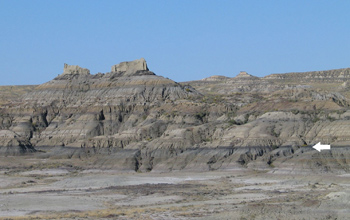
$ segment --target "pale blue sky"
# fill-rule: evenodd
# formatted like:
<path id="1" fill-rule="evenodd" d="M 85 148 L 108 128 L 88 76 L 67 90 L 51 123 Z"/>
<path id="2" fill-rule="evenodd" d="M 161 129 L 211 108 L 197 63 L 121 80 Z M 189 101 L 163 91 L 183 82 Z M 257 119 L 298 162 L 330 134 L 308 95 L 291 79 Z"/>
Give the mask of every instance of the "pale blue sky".
<path id="1" fill-rule="evenodd" d="M 315 0 L 254 0 L 171 0 L 147 0 L 138 1 L 126 0 L 120 1 L 112 0 L 0 0 L 0 85 L 40 84 L 48 81 L 63 72 L 63 63 L 75 65 L 90 69 L 92 74 L 110 71 L 111 66 L 123 61 L 128 61 L 144 57 L 153 72 L 177 81 L 184 81 L 200 79 L 213 75 L 234 76 L 243 70 L 257 76 L 264 76 L 273 73 L 281 73 L 299 71 L 323 70 L 350 67 L 350 1 L 346 0 L 331 1 Z"/>

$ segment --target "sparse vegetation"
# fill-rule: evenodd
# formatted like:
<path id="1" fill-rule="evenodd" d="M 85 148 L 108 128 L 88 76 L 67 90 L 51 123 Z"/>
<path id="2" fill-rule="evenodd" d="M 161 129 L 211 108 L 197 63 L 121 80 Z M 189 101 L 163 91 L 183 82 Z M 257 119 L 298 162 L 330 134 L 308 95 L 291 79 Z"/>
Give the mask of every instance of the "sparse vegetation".
<path id="1" fill-rule="evenodd" d="M 204 118 L 206 117 L 208 113 L 206 112 L 199 112 L 195 114 L 195 117 L 199 120 L 203 122 L 204 122 Z"/>
<path id="2" fill-rule="evenodd" d="M 327 118 L 327 120 L 332 121 L 330 122 L 337 120 L 335 118 L 328 115 Z"/>
<path id="3" fill-rule="evenodd" d="M 296 115 L 300 112 L 298 111 L 300 110 L 294 109 L 290 111 L 295 115 Z"/>
<path id="4" fill-rule="evenodd" d="M 313 117 L 312 120 L 313 123 L 315 123 L 319 121 L 320 119 L 317 117 Z"/>
<path id="5" fill-rule="evenodd" d="M 233 119 L 232 119 L 228 121 L 229 125 L 238 125 L 238 123 Z"/>

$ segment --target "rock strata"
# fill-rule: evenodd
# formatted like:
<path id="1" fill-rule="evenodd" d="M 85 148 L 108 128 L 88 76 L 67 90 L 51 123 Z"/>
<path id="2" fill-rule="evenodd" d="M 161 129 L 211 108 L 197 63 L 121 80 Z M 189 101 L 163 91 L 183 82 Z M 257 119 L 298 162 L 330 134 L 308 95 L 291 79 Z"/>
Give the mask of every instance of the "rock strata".
<path id="1" fill-rule="evenodd" d="M 306 80 L 309 82 L 313 81 L 342 82 L 346 81 L 350 79 L 350 68 L 345 68 L 341 69 L 338 69 L 323 71 L 298 72 L 287 73 L 283 74 L 272 74 L 265 77 L 264 76 L 265 79 L 276 80 L 297 80 L 302 81 Z"/>
<path id="2" fill-rule="evenodd" d="M 316 171 L 333 170 L 340 172 L 350 168 L 348 162 L 341 160 L 343 150 L 329 156 L 337 163 L 329 165 L 329 160 L 322 158 L 313 158 L 311 162 L 304 162 L 315 154 L 310 146 L 319 142 L 336 146 L 348 146 L 350 142 L 350 122 L 350 106 L 348 90 L 343 81 L 339 82 L 319 81 L 307 78 L 315 76 L 311 74 L 296 74 L 303 80 L 267 78 L 258 78 L 243 71 L 234 78 L 218 76 L 192 82 L 178 83 L 158 75 L 149 70 L 144 59 L 121 63 L 112 67 L 112 71 L 108 73 L 91 75 L 88 70 L 77 66 L 65 65 L 63 74 L 46 83 L 38 86 L 19 98 L 16 103 L 5 104 L 0 107 L 0 154 L 19 154 L 31 152 L 37 157 L 71 159 L 90 158 L 95 166 L 145 172 L 152 171 L 238 169 L 253 167 L 257 169 L 277 169 L 275 164 L 282 167 L 289 166 L 289 161 Z M 329 80 L 339 71 L 321 72 Z M 34 151 L 39 148 L 41 152 Z"/>

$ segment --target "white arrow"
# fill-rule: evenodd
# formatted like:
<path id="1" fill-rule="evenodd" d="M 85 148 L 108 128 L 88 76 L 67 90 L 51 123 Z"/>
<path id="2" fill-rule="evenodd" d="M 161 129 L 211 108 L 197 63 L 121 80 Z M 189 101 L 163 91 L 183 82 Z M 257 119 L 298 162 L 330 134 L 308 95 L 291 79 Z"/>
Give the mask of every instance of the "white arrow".
<path id="1" fill-rule="evenodd" d="M 331 146 L 329 145 L 322 145 L 320 141 L 319 143 L 318 143 L 314 146 L 312 147 L 315 149 L 320 152 L 322 151 L 320 150 L 330 150 L 331 148 Z"/>

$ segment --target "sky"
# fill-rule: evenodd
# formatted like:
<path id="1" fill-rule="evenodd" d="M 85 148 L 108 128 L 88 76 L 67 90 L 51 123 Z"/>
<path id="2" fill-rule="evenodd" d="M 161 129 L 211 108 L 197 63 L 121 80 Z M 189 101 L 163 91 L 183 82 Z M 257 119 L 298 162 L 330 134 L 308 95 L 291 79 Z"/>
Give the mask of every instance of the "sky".
<path id="1" fill-rule="evenodd" d="M 92 74 L 109 72 L 112 65 L 145 57 L 150 70 L 159 75 L 181 82 L 201 79 L 214 75 L 235 76 L 241 71 L 246 71 L 250 74 L 261 77 L 274 73 L 299 72 L 345 68 L 350 67 L 350 1 L 346 0 L 328 1 L 320 0 L 191 0 L 39 0 L 0 0 L 0 85 L 27 85 L 39 84 L 49 81 L 63 72 L 64 63 L 88 68 Z"/>

